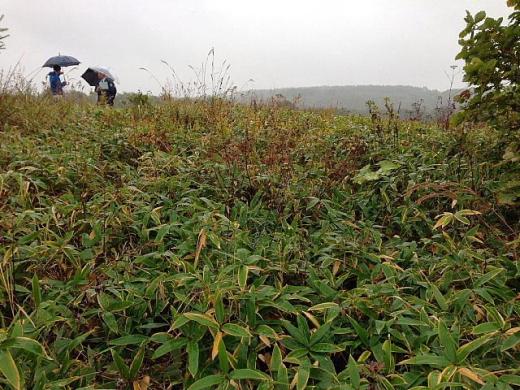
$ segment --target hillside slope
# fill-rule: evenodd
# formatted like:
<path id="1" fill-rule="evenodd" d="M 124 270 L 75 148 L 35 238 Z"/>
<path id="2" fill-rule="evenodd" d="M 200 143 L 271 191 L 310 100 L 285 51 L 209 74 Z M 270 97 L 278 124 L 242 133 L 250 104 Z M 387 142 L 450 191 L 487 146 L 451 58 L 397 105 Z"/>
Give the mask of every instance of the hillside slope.
<path id="1" fill-rule="evenodd" d="M 396 108 L 401 104 L 402 112 L 411 111 L 413 104 L 422 101 L 424 110 L 430 114 L 436 108 L 438 104 L 446 104 L 449 95 L 449 91 L 440 91 L 417 87 L 407 86 L 390 86 L 367 85 L 363 86 L 321 86 L 296 88 L 266 89 L 252 90 L 245 94 L 246 99 L 253 97 L 265 100 L 280 94 L 291 101 L 300 97 L 299 103 L 301 106 L 319 108 L 338 108 L 353 112 L 363 113 L 367 112 L 366 101 L 373 100 L 379 105 L 384 105 L 384 97 L 389 97 L 394 104 Z M 452 91 L 452 95 L 458 92 L 459 91 Z"/>
<path id="2" fill-rule="evenodd" d="M 0 100 L 0 388 L 5 389 L 264 389 L 304 389 L 341 390 L 450 388 L 512 390 L 520 381 L 520 319 L 519 211 L 514 188 L 520 167 L 502 158 L 500 135 L 486 128 L 444 130 L 418 121 L 399 121 L 374 127 L 370 118 L 256 105 L 250 107 L 216 99 L 208 101 L 177 100 L 116 110 L 38 96 L 1 95 Z"/>

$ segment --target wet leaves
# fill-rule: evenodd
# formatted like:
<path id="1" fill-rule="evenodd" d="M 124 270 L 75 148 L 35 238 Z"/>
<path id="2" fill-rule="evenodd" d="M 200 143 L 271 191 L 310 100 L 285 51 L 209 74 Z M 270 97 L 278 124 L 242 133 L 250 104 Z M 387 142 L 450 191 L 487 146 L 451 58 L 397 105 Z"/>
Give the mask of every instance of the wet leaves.
<path id="1" fill-rule="evenodd" d="M 65 130 L 54 128 L 45 121 L 31 131 L 11 129 L 0 134 L 0 320 L 0 369 L 3 387 L 44 389 L 88 387 L 150 389 L 170 384 L 190 389 L 235 388 L 397 389 L 458 386 L 511 389 L 520 382 L 517 369 L 520 352 L 517 243 L 518 224 L 495 199 L 498 177 L 512 174 L 510 165 L 488 163 L 495 135 L 474 130 L 471 169 L 467 155 L 451 156 L 455 141 L 450 134 L 425 125 L 399 121 L 400 143 L 384 142 L 367 119 L 265 106 L 252 109 L 238 105 L 179 101 L 148 109 L 138 119 L 126 110 L 97 111 L 90 107 L 69 106 Z M 189 129 L 175 119 L 189 117 Z"/>

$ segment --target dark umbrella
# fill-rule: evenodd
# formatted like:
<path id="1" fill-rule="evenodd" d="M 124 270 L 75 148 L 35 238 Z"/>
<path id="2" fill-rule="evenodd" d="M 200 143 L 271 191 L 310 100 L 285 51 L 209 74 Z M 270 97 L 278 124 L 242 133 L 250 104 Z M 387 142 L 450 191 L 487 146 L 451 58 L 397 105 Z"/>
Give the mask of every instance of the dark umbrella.
<path id="1" fill-rule="evenodd" d="M 61 67 L 65 67 L 72 66 L 80 64 L 80 61 L 75 58 L 70 56 L 69 56 L 60 55 L 49 58 L 42 67 L 48 67 L 52 68 L 53 66 L 57 65 Z"/>
<path id="2" fill-rule="evenodd" d="M 98 74 L 102 74 L 109 78 L 113 80 L 115 80 L 115 78 L 110 72 L 108 69 L 99 67 L 90 67 L 83 73 L 81 77 L 91 86 L 97 86 L 99 83 L 99 79 Z"/>

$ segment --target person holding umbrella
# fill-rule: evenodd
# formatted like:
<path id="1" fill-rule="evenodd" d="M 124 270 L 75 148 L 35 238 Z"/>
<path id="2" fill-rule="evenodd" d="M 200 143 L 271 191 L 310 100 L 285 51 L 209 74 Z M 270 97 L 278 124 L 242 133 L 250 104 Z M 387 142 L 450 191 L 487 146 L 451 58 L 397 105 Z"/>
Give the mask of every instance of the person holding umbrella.
<path id="1" fill-rule="evenodd" d="M 49 78 L 49 83 L 51 90 L 52 96 L 63 96 L 63 87 L 67 85 L 67 81 L 61 81 L 61 77 L 63 73 L 61 70 L 62 67 L 78 65 L 81 63 L 75 58 L 70 56 L 66 56 L 58 55 L 50 58 L 43 64 L 43 68 L 52 68 L 53 70 L 47 75 Z"/>
<path id="2" fill-rule="evenodd" d="M 54 65 L 53 67 L 53 71 L 49 72 L 48 76 L 51 92 L 53 96 L 63 96 L 63 87 L 67 85 L 67 81 L 62 81 L 60 77 L 63 73 L 60 66 L 58 65 Z"/>
<path id="3" fill-rule="evenodd" d="M 48 75 L 51 92 L 53 96 L 63 96 L 63 87 L 67 85 L 66 81 L 61 81 L 61 76 L 63 73 L 61 70 L 62 67 L 73 66 L 81 63 L 75 58 L 70 56 L 66 56 L 58 55 L 59 56 L 52 57 L 47 60 L 43 66 L 44 67 L 48 67 L 54 69 Z"/>
<path id="4" fill-rule="evenodd" d="M 117 93 L 117 89 L 115 85 L 115 77 L 107 69 L 99 67 L 90 67 L 85 71 L 81 77 L 90 85 L 95 87 L 95 91 L 97 92 L 98 96 L 98 104 L 102 105 L 107 104 L 113 106 L 115 97 Z"/>
<path id="5" fill-rule="evenodd" d="M 113 107 L 115 98 L 117 91 L 114 80 L 111 78 L 101 73 L 98 73 L 99 84 L 96 89 L 98 96 L 98 104 L 106 104 Z"/>

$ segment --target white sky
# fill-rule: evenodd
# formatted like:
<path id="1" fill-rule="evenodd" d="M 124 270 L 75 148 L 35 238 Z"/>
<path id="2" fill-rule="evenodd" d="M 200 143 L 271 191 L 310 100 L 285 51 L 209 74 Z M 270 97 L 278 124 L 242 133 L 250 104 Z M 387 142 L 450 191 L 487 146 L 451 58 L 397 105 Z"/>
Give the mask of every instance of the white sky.
<path id="1" fill-rule="evenodd" d="M 510 13 L 504 0 L 263 0 L 89 0 L 0 0 L 0 14 L 6 14 L 3 23 L 11 35 L 6 41 L 7 49 L 0 53 L 0 68 L 7 69 L 20 59 L 26 73 L 31 73 L 49 57 L 58 53 L 76 56 L 83 64 L 69 76 L 78 78 L 81 70 L 90 65 L 104 65 L 110 67 L 119 78 L 121 91 L 158 91 L 157 82 L 139 67 L 147 67 L 163 84 L 170 73 L 161 60 L 167 60 L 185 81 L 194 77 L 188 65 L 199 66 L 211 48 L 215 48 L 216 59 L 219 63 L 226 59 L 232 65 L 231 75 L 236 85 L 251 88 L 267 88 L 324 85 L 357 85 L 368 84 L 425 86 L 443 90 L 449 87 L 444 71 L 448 70 L 458 52 L 458 34 L 463 28 L 466 8 L 474 13 L 483 9 L 493 16 L 505 16 Z M 37 73 L 36 80 L 43 80 L 46 72 Z"/>

